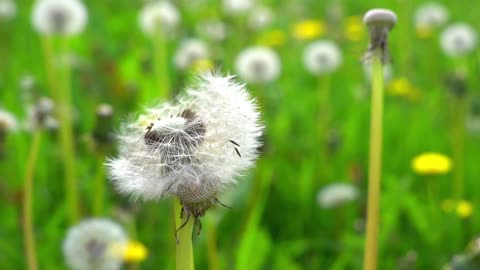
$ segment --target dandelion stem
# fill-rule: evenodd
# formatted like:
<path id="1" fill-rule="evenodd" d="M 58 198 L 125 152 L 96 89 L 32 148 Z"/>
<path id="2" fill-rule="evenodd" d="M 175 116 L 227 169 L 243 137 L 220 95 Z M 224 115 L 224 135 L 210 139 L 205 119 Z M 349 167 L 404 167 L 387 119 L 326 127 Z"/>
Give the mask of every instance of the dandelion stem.
<path id="1" fill-rule="evenodd" d="M 41 141 L 41 132 L 37 128 L 33 135 L 33 139 L 28 158 L 26 166 L 26 170 L 24 182 L 23 207 L 23 227 L 25 250 L 29 270 L 38 270 L 34 235 L 33 226 L 32 204 L 33 190 L 33 182 L 34 174 L 38 156 L 39 149 Z"/>
<path id="2" fill-rule="evenodd" d="M 320 144 L 320 158 L 319 163 L 321 167 L 320 170 L 322 173 L 323 180 L 329 179 L 329 174 L 328 169 L 330 168 L 328 160 L 328 135 L 330 124 L 331 113 L 330 98 L 330 89 L 331 79 L 329 75 L 320 77 L 318 82 L 319 86 L 319 111 L 318 128 Z"/>
<path id="3" fill-rule="evenodd" d="M 183 228 L 178 231 L 178 242 L 176 246 L 176 270 L 194 270 L 194 262 L 192 242 L 192 234 L 194 222 L 194 217 L 190 216 L 189 220 Z M 183 223 L 187 221 L 188 218 L 186 213 L 183 213 L 182 218 L 180 217 L 182 210 L 182 206 L 177 198 L 175 198 L 174 207 L 174 216 L 176 228 L 180 228 Z"/>
<path id="4" fill-rule="evenodd" d="M 452 123 L 452 148 L 452 154 L 454 166 L 453 174 L 453 181 L 454 185 L 453 190 L 455 199 L 459 200 L 463 198 L 464 188 L 464 178 L 463 171 L 465 147 L 465 107 L 465 97 L 456 97 L 454 100 Z"/>
<path id="5" fill-rule="evenodd" d="M 216 227 L 213 221 L 210 218 L 209 223 L 211 225 L 208 229 L 207 236 L 207 241 L 208 263 L 208 269 L 211 270 L 218 270 L 220 269 L 218 264 L 219 260 L 217 242 L 217 234 Z"/>
<path id="6" fill-rule="evenodd" d="M 157 31 L 153 37 L 154 57 L 154 67 L 157 83 L 152 94 L 148 97 L 146 101 L 150 100 L 150 99 L 159 97 L 164 100 L 169 98 L 170 94 L 170 84 L 168 71 L 167 50 L 164 34 L 162 31 Z"/>
<path id="7" fill-rule="evenodd" d="M 373 62 L 372 69 L 373 78 L 372 83 L 371 116 L 370 121 L 370 140 L 368 178 L 368 190 L 367 213 L 366 240 L 364 255 L 364 270 L 373 270 L 377 269 L 378 242 L 379 224 L 379 206 L 380 192 L 381 170 L 382 138 L 382 125 L 383 103 L 383 71 L 381 59 L 382 51 L 378 49 L 373 52 L 372 59 Z"/>
<path id="8" fill-rule="evenodd" d="M 105 186 L 104 168 L 105 158 L 103 154 L 99 154 L 97 158 L 96 170 L 95 181 L 95 188 L 94 203 L 93 214 L 96 216 L 102 216 L 103 214 L 104 208 Z"/>

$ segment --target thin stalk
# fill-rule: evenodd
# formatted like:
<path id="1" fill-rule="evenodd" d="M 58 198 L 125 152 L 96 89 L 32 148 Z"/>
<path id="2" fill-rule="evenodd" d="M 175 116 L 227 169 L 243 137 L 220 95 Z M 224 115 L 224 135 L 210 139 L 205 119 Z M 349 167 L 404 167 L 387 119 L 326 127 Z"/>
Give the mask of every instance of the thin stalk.
<path id="1" fill-rule="evenodd" d="M 154 67 L 157 83 L 151 96 L 147 97 L 147 101 L 153 98 L 157 98 L 159 97 L 164 100 L 170 98 L 170 84 L 168 68 L 167 51 L 167 46 L 164 34 L 162 31 L 157 31 L 153 37 L 154 57 Z"/>
<path id="2" fill-rule="evenodd" d="M 331 167 L 328 161 L 328 137 L 331 119 L 331 114 L 330 93 L 331 77 L 329 75 L 318 78 L 318 88 L 319 94 L 318 99 L 319 114 L 318 121 L 318 134 L 320 142 L 320 154 L 319 164 L 322 175 L 324 181 L 329 179 L 329 175 L 328 170 Z"/>
<path id="3" fill-rule="evenodd" d="M 57 103 L 59 107 L 58 116 L 60 123 L 59 127 L 60 135 L 60 141 L 62 146 L 64 163 L 65 185 L 66 197 L 68 208 L 70 224 L 74 224 L 78 221 L 79 215 L 78 196 L 78 192 L 75 167 L 75 155 L 71 105 L 71 92 L 70 69 L 70 64 L 66 58 L 66 63 L 61 63 L 61 69 L 59 69 L 61 87 L 58 92 L 59 97 Z M 64 57 L 67 57 L 68 47 L 67 41 L 63 39 L 62 46 L 62 52 Z"/>
<path id="4" fill-rule="evenodd" d="M 452 154 L 454 167 L 453 174 L 453 179 L 454 185 L 453 190 L 455 199 L 460 200 L 463 198 L 464 192 L 464 166 L 465 144 L 465 97 L 454 97 L 454 104 L 453 108 L 454 110 L 453 114 L 454 114 L 452 126 L 453 130 L 452 143 Z"/>
<path id="5" fill-rule="evenodd" d="M 102 216 L 103 214 L 104 209 L 105 191 L 105 187 L 104 166 L 105 158 L 103 154 L 99 154 L 97 157 L 96 171 L 95 180 L 95 188 L 94 193 L 95 191 L 94 199 L 93 212 L 94 216 Z"/>
<path id="6" fill-rule="evenodd" d="M 41 39 L 42 43 L 42 47 L 44 58 L 46 70 L 47 79 L 50 91 L 50 93 L 55 101 L 58 101 L 58 87 L 57 80 L 55 77 L 56 72 L 55 71 L 55 66 L 54 62 L 55 56 L 53 45 L 53 40 L 49 37 L 44 35 Z"/>
<path id="7" fill-rule="evenodd" d="M 36 129 L 33 135 L 33 139 L 28 158 L 26 166 L 26 170 L 24 182 L 23 207 L 23 224 L 24 242 L 28 268 L 30 270 L 36 270 L 38 269 L 33 224 L 32 204 L 33 192 L 33 181 L 41 140 L 41 131 Z"/>
<path id="8" fill-rule="evenodd" d="M 363 270 L 377 270 L 379 221 L 379 207 L 380 193 L 381 171 L 382 147 L 382 126 L 383 104 L 383 71 L 381 59 L 381 51 L 377 49 L 372 56 L 373 63 L 372 68 L 372 76 L 373 74 L 372 85 L 371 114 L 370 123 L 370 140 L 368 178 L 368 190 L 367 213 L 366 240 L 364 255 L 364 261 Z"/>
<path id="9" fill-rule="evenodd" d="M 207 243 L 208 265 L 208 269 L 211 270 L 219 270 L 219 259 L 217 243 L 217 234 L 216 227 L 212 219 L 213 218 L 210 218 L 208 223 L 210 225 L 208 229 L 207 236 Z"/>
<path id="10" fill-rule="evenodd" d="M 180 228 L 184 222 L 188 221 L 184 227 L 178 231 L 178 242 L 176 246 L 176 270 L 194 270 L 194 262 L 192 242 L 192 234 L 194 222 L 194 217 L 190 216 L 189 220 L 187 216 L 184 212 L 181 219 L 182 207 L 178 198 L 175 198 L 174 205 L 174 217 L 176 228 Z"/>

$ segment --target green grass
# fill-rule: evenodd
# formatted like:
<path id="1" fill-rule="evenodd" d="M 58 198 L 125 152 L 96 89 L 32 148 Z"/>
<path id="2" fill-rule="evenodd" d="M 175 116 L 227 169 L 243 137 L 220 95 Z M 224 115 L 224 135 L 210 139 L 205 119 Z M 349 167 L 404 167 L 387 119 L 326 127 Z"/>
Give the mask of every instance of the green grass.
<path id="1" fill-rule="evenodd" d="M 276 14 L 274 24 L 263 32 L 275 29 L 283 30 L 288 37 L 285 44 L 275 49 L 282 58 L 282 74 L 278 80 L 266 85 L 248 85 L 254 94 L 262 98 L 263 119 L 266 126 L 265 145 L 256 167 L 243 177 L 236 188 L 219 198 L 233 210 L 216 207 L 207 213 L 201 235 L 193 238 L 196 269 L 209 269 L 209 233 L 215 228 L 218 261 L 214 264 L 221 269 L 361 269 L 365 235 L 357 225 L 365 220 L 369 139 L 370 86 L 363 73 L 360 60 L 368 44 L 366 32 L 360 42 L 345 40 L 341 23 L 348 16 L 362 16 L 368 9 L 377 7 L 378 1 L 338 1 L 345 15 L 336 22 L 323 1 L 264 1 Z M 438 177 L 417 176 L 411 169 L 411 160 L 421 152 L 436 151 L 452 157 L 455 153 L 451 139 L 459 137 L 451 128 L 458 125 L 455 101 L 445 86 L 444 78 L 455 70 L 457 63 L 443 55 L 438 44 L 438 32 L 429 39 L 417 38 L 413 24 L 413 9 L 424 1 L 390 1 L 384 6 L 396 12 L 400 20 L 389 36 L 394 78 L 405 77 L 422 93 L 417 102 L 385 93 L 384 108 L 382 184 L 380 214 L 379 269 L 395 269 L 400 259 L 413 249 L 417 254 L 417 269 L 439 269 L 455 254 L 462 252 L 470 240 L 477 236 L 480 220 L 477 207 L 480 203 L 479 134 L 466 132 L 463 162 L 463 167 L 464 186 L 463 199 L 473 202 L 474 212 L 470 218 L 463 219 L 442 210 L 441 201 L 454 197 L 454 171 Z M 85 1 L 89 11 L 89 24 L 82 34 L 69 40 L 70 49 L 85 65 L 74 68 L 71 75 L 76 177 L 81 218 L 93 216 L 99 154 L 88 144 L 95 127 L 95 107 L 101 103 L 111 104 L 115 110 L 113 127 L 118 128 L 123 120 L 145 107 L 159 103 L 160 97 L 141 103 L 143 92 L 154 93 L 159 83 L 156 73 L 152 42 L 140 30 L 136 21 L 141 1 Z M 0 22 L 0 108 L 13 112 L 21 122 L 27 117 L 27 106 L 38 97 L 50 95 L 40 36 L 33 29 L 30 22 L 31 1 L 18 1 L 18 14 L 12 22 Z M 39 269 L 66 269 L 60 246 L 69 226 L 70 212 L 64 188 L 64 173 L 60 134 L 43 132 L 33 184 L 33 216 Z M 132 201 L 117 194 L 105 177 L 105 202 L 103 215 L 119 222 L 149 248 L 150 255 L 138 269 L 173 269 L 175 260 L 174 224 L 170 199 L 157 202 Z M 24 269 L 26 265 L 21 224 L 23 182 L 33 136 L 32 132 L 23 130 L 7 136 L 3 157 L 0 162 L 0 269 Z M 340 69 L 329 77 L 329 127 L 340 134 L 341 142 L 337 150 L 325 157 L 318 123 L 319 81 L 306 72 L 301 61 L 302 50 L 308 42 L 291 39 L 290 32 L 293 24 L 306 18 L 322 19 L 328 23 L 327 33 L 321 37 L 336 41 L 342 48 L 344 61 Z M 173 94 L 183 89 L 189 75 L 177 72 L 172 63 L 172 55 L 182 38 L 194 35 L 196 24 L 206 18 L 223 17 L 218 1 L 210 1 L 189 10 L 190 1 L 178 1 L 182 15 L 186 17 L 174 38 L 166 43 L 167 69 Z M 261 32 L 248 31 L 238 22 L 225 18 L 233 29 L 225 43 L 211 44 L 212 56 L 221 71 L 235 73 L 232 62 L 239 50 L 254 43 Z M 318 208 L 315 195 L 322 186 L 335 181 L 354 183 L 362 192 L 359 200 L 339 209 L 327 210 Z M 450 22 L 465 21 L 480 31 L 478 13 L 480 2 L 443 1 L 450 11 Z M 465 59 L 468 69 L 466 103 L 467 109 L 479 96 L 480 80 L 478 76 L 479 55 L 477 50 Z M 32 74 L 37 82 L 31 91 L 20 90 L 19 83 L 24 74 Z M 435 184 L 437 205 L 432 205 L 428 194 L 431 181 Z M 109 151 L 107 156 L 115 156 L 115 151 Z M 432 210 L 437 218 L 430 219 Z"/>

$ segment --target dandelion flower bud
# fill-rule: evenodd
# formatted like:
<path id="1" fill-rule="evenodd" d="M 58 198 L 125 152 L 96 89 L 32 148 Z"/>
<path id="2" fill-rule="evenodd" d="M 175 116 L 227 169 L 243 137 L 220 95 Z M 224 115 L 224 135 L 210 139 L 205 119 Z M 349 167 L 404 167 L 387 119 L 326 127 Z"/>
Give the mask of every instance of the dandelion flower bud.
<path id="1" fill-rule="evenodd" d="M 240 15 L 244 14 L 250 10 L 254 5 L 254 0 L 223 0 L 223 9 L 226 14 L 233 15 Z"/>
<path id="2" fill-rule="evenodd" d="M 187 89 L 186 94 L 180 97 L 176 103 L 167 103 L 150 110 L 135 121 L 125 125 L 119 137 L 119 158 L 111 159 L 107 164 L 110 178 L 120 193 L 129 194 L 135 198 L 142 197 L 147 200 L 178 196 L 187 214 L 193 214 L 196 218 L 203 215 L 210 206 L 215 203 L 217 194 L 223 191 L 236 182 L 236 177 L 252 165 L 257 156 L 257 149 L 262 131 L 262 127 L 259 123 L 260 115 L 255 102 L 248 93 L 244 85 L 234 82 L 231 76 L 224 77 L 214 74 L 206 74 L 199 77 L 196 85 Z"/>
<path id="3" fill-rule="evenodd" d="M 422 5 L 416 9 L 414 16 L 414 20 L 415 26 L 418 31 L 430 31 L 439 27 L 443 25 L 447 22 L 449 16 L 448 11 L 445 6 L 439 3 L 433 2 L 429 2 Z"/>
<path id="4" fill-rule="evenodd" d="M 446 55 L 452 57 L 456 57 L 463 56 L 472 52 L 476 48 L 477 44 L 477 34 L 475 30 L 469 25 L 465 23 L 456 23 L 447 27 L 441 34 L 440 40 L 440 44 L 442 49 Z"/>
<path id="5" fill-rule="evenodd" d="M 207 44 L 203 41 L 198 39 L 188 39 L 183 41 L 180 46 L 175 53 L 174 58 L 174 62 L 177 69 L 184 71 L 191 67 L 196 61 L 207 59 L 209 56 L 209 52 Z"/>
<path id="6" fill-rule="evenodd" d="M 317 196 L 317 200 L 320 206 L 320 207 L 328 209 L 338 207 L 355 200 L 358 198 L 358 191 L 356 187 L 350 184 L 346 183 L 334 183 L 324 187 L 318 192 Z"/>
<path id="7" fill-rule="evenodd" d="M 87 22 L 88 17 L 86 9 L 82 1 L 77 0 L 36 0 L 33 8 L 32 19 L 33 26 L 39 33 L 47 35 L 58 35 L 71 36 L 80 33 L 84 28 Z"/>
<path id="8" fill-rule="evenodd" d="M 76 270 L 90 270 L 94 269 L 99 270 L 105 269 L 112 270 L 120 269 L 123 261 L 122 254 L 117 254 L 118 247 L 126 245 L 128 240 L 124 230 L 118 224 L 106 219 L 88 219 L 69 229 L 63 244 L 63 252 L 66 262 L 71 269 Z"/>
<path id="9" fill-rule="evenodd" d="M 163 1 L 154 1 L 156 2 L 151 2 L 145 5 L 141 11 L 139 17 L 139 23 L 142 31 L 148 35 L 152 35 L 161 29 L 167 33 L 173 29 L 178 25 L 180 21 L 180 17 L 179 13 L 177 9 L 174 5 L 169 2 Z"/>
<path id="10" fill-rule="evenodd" d="M 342 62 L 342 56 L 341 52 L 339 48 L 334 42 L 325 40 L 320 40 L 312 43 L 308 45 L 305 49 L 303 53 L 303 61 L 306 69 L 313 75 L 321 75 L 325 74 L 330 73 L 338 69 Z"/>
<path id="11" fill-rule="evenodd" d="M 17 8 L 16 3 L 12 0 L 0 0 L 0 21 L 7 21 L 11 20 L 15 17 L 17 12 Z"/>
<path id="12" fill-rule="evenodd" d="M 251 47 L 244 50 L 236 57 L 235 65 L 238 75 L 243 79 L 249 82 L 254 83 L 269 82 L 277 79 L 280 73 L 281 69 L 281 63 L 277 53 L 273 50 L 267 47 L 255 46 L 257 47 Z"/>
<path id="13" fill-rule="evenodd" d="M 388 35 L 389 31 L 393 28 L 397 21 L 397 17 L 394 12 L 386 9 L 372 9 L 365 14 L 363 20 L 364 23 L 368 28 L 370 35 L 370 42 L 367 54 L 365 58 L 369 58 L 372 52 L 378 49 L 381 51 L 382 62 L 386 62 L 388 59 Z"/>

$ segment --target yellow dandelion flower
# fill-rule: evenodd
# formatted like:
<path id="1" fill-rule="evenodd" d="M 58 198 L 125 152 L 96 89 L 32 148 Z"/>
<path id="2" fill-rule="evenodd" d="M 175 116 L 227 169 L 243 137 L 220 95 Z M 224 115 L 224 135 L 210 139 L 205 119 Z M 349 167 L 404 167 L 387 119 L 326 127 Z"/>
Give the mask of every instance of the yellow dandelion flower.
<path id="1" fill-rule="evenodd" d="M 347 17 L 344 26 L 344 30 L 346 38 L 351 41 L 356 42 L 361 41 L 364 35 L 365 31 L 364 25 L 362 19 L 362 17 L 358 16 L 349 16 L 351 17 Z"/>
<path id="2" fill-rule="evenodd" d="M 303 40 L 309 40 L 322 36 L 326 31 L 326 27 L 324 22 L 319 20 L 304 20 L 294 25 L 292 34 L 296 39 Z"/>
<path id="3" fill-rule="evenodd" d="M 395 96 L 404 97 L 410 100 L 411 101 L 417 101 L 420 97 L 420 93 L 416 87 L 406 78 L 402 77 L 394 79 L 389 83 L 389 84 L 387 88 L 387 92 L 392 95 Z"/>
<path id="4" fill-rule="evenodd" d="M 257 39 L 257 44 L 260 45 L 270 47 L 279 47 L 285 44 L 286 40 L 286 36 L 284 32 L 280 30 L 271 30 L 260 35 Z"/>
<path id="5" fill-rule="evenodd" d="M 464 218 L 468 218 L 472 215 L 473 211 L 473 207 L 471 203 L 467 201 L 463 200 L 462 200 L 458 202 L 456 208 L 456 214 L 461 218 L 466 219 Z"/>
<path id="6" fill-rule="evenodd" d="M 437 153 L 424 153 L 415 157 L 412 162 L 412 167 L 415 172 L 422 175 L 430 175 L 443 174 L 447 173 L 451 170 L 452 164 L 451 160 L 447 156 Z"/>
<path id="7" fill-rule="evenodd" d="M 130 240 L 125 244 L 117 244 L 113 246 L 111 250 L 115 256 L 121 257 L 126 262 L 139 262 L 144 261 L 148 254 L 148 252 L 145 246 L 141 243 L 137 241 Z"/>
<path id="8" fill-rule="evenodd" d="M 447 199 L 442 202 L 442 210 L 443 208 L 444 212 L 449 213 L 453 212 L 455 209 L 455 201 L 450 199 Z"/>
<path id="9" fill-rule="evenodd" d="M 209 59 L 199 59 L 194 62 L 191 67 L 191 70 L 197 73 L 199 73 L 211 70 L 215 67 L 214 66 L 213 62 Z"/>

